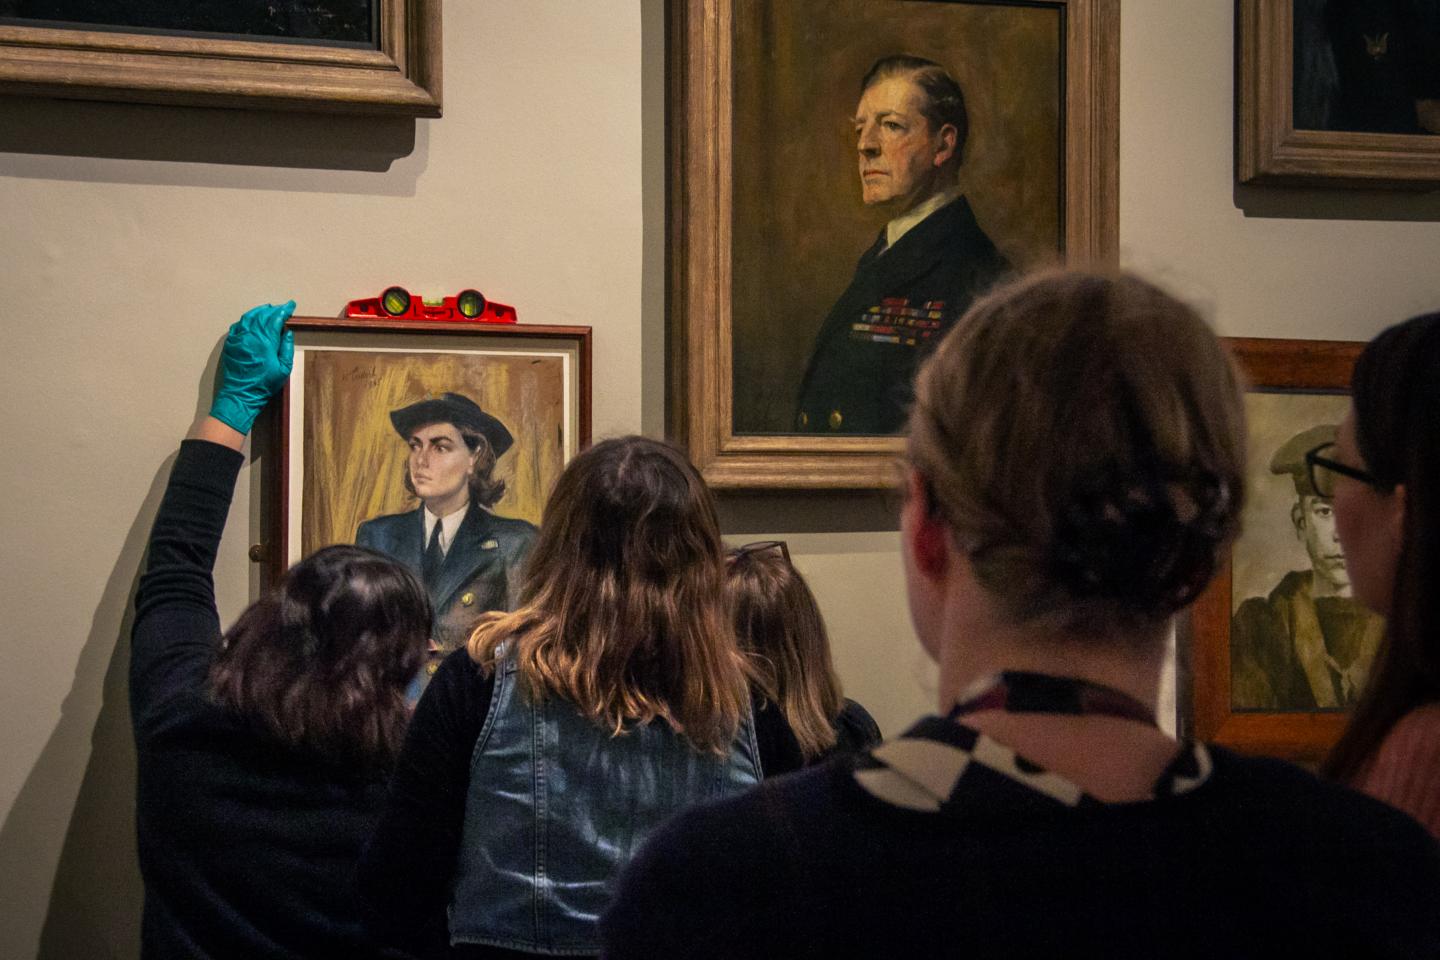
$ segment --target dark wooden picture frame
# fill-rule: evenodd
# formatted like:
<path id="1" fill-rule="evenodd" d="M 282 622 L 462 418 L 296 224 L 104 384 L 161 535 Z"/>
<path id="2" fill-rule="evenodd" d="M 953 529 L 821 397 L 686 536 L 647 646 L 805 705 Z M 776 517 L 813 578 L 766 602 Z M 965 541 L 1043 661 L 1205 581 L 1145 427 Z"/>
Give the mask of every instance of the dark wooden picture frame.
<path id="1" fill-rule="evenodd" d="M 1435 189 L 1440 182 L 1440 136 L 1430 135 L 1296 129 L 1294 121 L 1294 0 L 1237 0 L 1237 178 L 1243 184 L 1310 185 L 1374 188 Z"/>
<path id="2" fill-rule="evenodd" d="M 303 351 L 333 349 L 343 337 L 346 350 L 388 349 L 402 355 L 441 351 L 462 354 L 471 347 L 476 351 L 506 351 L 524 357 L 527 351 L 566 354 L 563 418 L 573 421 L 574 436 L 557 438 L 569 445 L 564 460 L 590 446 L 592 435 L 592 332 L 589 326 L 577 326 L 411 321 L 382 321 L 305 317 L 292 317 L 287 326 L 296 333 L 297 368 L 266 424 L 265 448 L 269 451 L 262 508 L 263 543 L 251 549 L 251 560 L 264 563 L 267 580 L 272 583 L 301 555 L 294 531 L 300 519 L 292 512 L 292 482 L 298 463 L 291 439 L 296 424 L 305 414 L 292 400 L 297 390 L 296 379 L 303 377 Z M 549 490 L 538 491 L 542 503 Z M 517 437 L 517 452 L 526 438 Z"/>
<path id="3" fill-rule="evenodd" d="M 261 109 L 438 117 L 442 113 L 441 0 L 380 0 L 379 49 L 235 39 L 216 39 L 148 33 L 0 24 L 0 93 L 30 96 Z"/>
<path id="4" fill-rule="evenodd" d="M 668 398 L 671 430 L 712 485 L 723 488 L 834 489 L 884 488 L 893 485 L 901 440 L 892 436 L 736 433 L 732 311 L 733 133 L 735 34 L 735 0 L 675 0 L 669 5 L 669 64 L 668 314 L 671 320 Z M 1008 4 L 1057 10 L 1063 34 L 1059 41 L 1063 95 L 1060 112 L 1061 150 L 1059 183 L 1063 203 L 1060 236 L 1066 259 L 1075 264 L 1114 265 L 1118 256 L 1118 185 L 1119 1 L 1115 0 L 1059 0 L 1036 2 L 1013 0 Z M 902 17 L 917 4 L 897 4 L 893 16 Z"/>
<path id="5" fill-rule="evenodd" d="M 1183 678 L 1187 664 L 1190 683 L 1190 722 L 1184 725 L 1189 735 L 1246 752 L 1309 762 L 1319 761 L 1339 737 L 1348 716 L 1339 710 L 1266 712 L 1232 709 L 1231 634 L 1233 601 L 1230 557 L 1180 624 Z M 1364 344 L 1351 342 L 1234 338 L 1224 341 L 1254 391 L 1340 395 L 1348 391 L 1353 367 Z"/>

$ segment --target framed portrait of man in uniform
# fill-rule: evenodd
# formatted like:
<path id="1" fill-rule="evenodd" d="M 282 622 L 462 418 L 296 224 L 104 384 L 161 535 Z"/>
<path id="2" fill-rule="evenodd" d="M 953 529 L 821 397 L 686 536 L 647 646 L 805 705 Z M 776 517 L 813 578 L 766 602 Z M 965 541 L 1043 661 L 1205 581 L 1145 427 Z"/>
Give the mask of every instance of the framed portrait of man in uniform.
<path id="1" fill-rule="evenodd" d="M 524 565 L 551 487 L 564 465 L 590 441 L 590 328 L 504 324 L 292 318 L 288 325 L 295 333 L 295 364 L 281 405 L 275 498 L 266 552 L 276 572 L 329 543 L 353 543 L 378 551 L 410 567 L 429 594 L 435 616 L 430 665 L 463 644 L 477 619 L 487 611 L 513 609 L 518 602 Z"/>
<path id="2" fill-rule="evenodd" d="M 1186 638 L 1193 681 L 1193 715 L 1195 735 L 1246 750 L 1302 760 L 1317 760 L 1332 744 L 1364 686 L 1383 634 L 1383 622 L 1352 597 L 1344 553 L 1335 529 L 1328 475 L 1311 467 L 1311 455 L 1324 456 L 1348 410 L 1350 374 L 1362 344 L 1324 341 L 1237 339 L 1226 341 L 1250 382 L 1245 399 L 1248 426 L 1246 501 L 1240 534 L 1223 569 L 1193 609 Z"/>
<path id="3" fill-rule="evenodd" d="M 671 7 L 671 213 L 672 425 L 711 484 L 726 488 L 861 488 L 890 486 L 916 368 L 977 297 L 1014 274 L 1050 263 L 1109 264 L 1115 260 L 1119 4 L 1114 0 L 797 0 L 779 5 L 759 0 L 685 1 Z"/>

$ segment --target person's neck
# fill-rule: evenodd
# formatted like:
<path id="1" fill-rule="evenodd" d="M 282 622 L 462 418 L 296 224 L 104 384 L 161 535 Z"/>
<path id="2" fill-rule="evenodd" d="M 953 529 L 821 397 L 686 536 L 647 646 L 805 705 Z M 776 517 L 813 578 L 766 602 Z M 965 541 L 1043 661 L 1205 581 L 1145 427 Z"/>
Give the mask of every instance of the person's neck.
<path id="1" fill-rule="evenodd" d="M 426 501 L 425 508 L 430 514 L 442 520 L 466 508 L 469 503 L 468 490 L 463 490 L 442 500 Z"/>
<path id="2" fill-rule="evenodd" d="M 947 713 L 962 694 L 985 677 L 1005 671 L 1022 671 L 1079 679 L 1119 690 L 1153 711 L 1157 707 L 1160 672 L 1163 666 L 1167 625 L 1105 637 L 1076 637 L 1041 626 L 1007 623 L 995 617 L 948 619 L 948 640 L 941 647 L 939 712 Z M 1177 743 L 1155 726 L 1105 715 L 1026 713 L 987 710 L 964 714 L 961 721 L 1049 770 L 1067 778 L 1098 799 L 1113 802 L 1148 799 L 1158 778 L 1176 755 Z"/>
<path id="3" fill-rule="evenodd" d="M 1347 597 L 1351 595 L 1350 585 L 1348 581 L 1341 583 L 1322 575 L 1317 566 L 1312 572 L 1311 594 L 1312 598 L 1331 597 Z"/>
<path id="4" fill-rule="evenodd" d="M 893 246 L 906 233 L 935 212 L 953 201 L 961 195 L 961 189 L 958 183 L 950 182 L 928 191 L 922 196 L 909 202 L 903 212 L 896 214 L 886 225 L 886 247 Z"/>

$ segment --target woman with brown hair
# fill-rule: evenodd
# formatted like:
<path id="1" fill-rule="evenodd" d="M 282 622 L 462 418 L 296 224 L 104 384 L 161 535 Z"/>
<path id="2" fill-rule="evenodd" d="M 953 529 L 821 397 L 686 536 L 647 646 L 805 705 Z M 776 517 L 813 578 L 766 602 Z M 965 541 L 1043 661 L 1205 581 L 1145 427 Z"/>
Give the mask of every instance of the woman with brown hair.
<path id="1" fill-rule="evenodd" d="M 761 778 L 745 663 L 729 624 L 723 591 L 723 554 L 714 506 L 704 481 L 679 452 L 658 441 L 629 437 L 605 441 L 574 458 L 556 483 L 526 569 L 519 608 L 482 619 L 467 647 L 446 658 L 420 702 L 392 784 L 390 803 L 362 867 L 361 881 L 376 933 L 390 944 L 431 955 L 494 956 L 543 953 L 597 954 L 596 921 L 610 898 L 615 875 L 659 822 L 688 805 L 738 792 Z"/>
<path id="2" fill-rule="evenodd" d="M 1034 276 L 980 300 L 921 368 L 911 417 L 901 547 L 913 626 L 939 667 L 938 712 L 865 754 L 766 782 L 746 795 L 684 813 L 656 834 L 625 875 L 603 926 L 609 958 L 820 956 L 1408 957 L 1440 955 L 1440 852 L 1418 826 L 1377 802 L 1324 782 L 1291 765 L 1173 739 L 1157 725 L 1157 700 L 1171 620 L 1204 589 L 1235 532 L 1243 498 L 1244 422 L 1236 375 L 1220 344 L 1195 312 L 1139 279 L 1067 273 Z"/>
<path id="3" fill-rule="evenodd" d="M 1333 443 L 1314 449 L 1306 457 L 1317 490 L 1333 499 L 1336 522 L 1356 598 L 1386 619 L 1386 634 L 1371 675 L 1348 728 L 1326 761 L 1324 772 L 1411 814 L 1435 836 L 1440 837 L 1440 372 L 1440 312 L 1416 317 L 1387 329 L 1367 345 L 1356 366 L 1352 384 L 1352 406 Z"/>
<path id="4" fill-rule="evenodd" d="M 324 548 L 301 561 L 221 635 L 211 573 L 243 458 L 239 450 L 257 414 L 287 381 L 293 348 L 284 326 L 294 302 L 256 308 L 231 327 L 221 354 L 219 387 L 213 408 L 182 443 L 150 536 L 147 565 L 138 587 L 131 647 L 130 694 L 138 764 L 137 827 L 145 896 L 141 954 L 147 958 L 254 958 L 379 957 L 382 952 L 364 935 L 353 885 L 354 866 L 381 812 L 388 774 L 409 720 L 403 692 L 420 666 L 431 623 L 429 603 L 419 582 L 401 566 L 370 550 L 345 545 Z"/>
<path id="5" fill-rule="evenodd" d="M 822 615 L 806 581 L 792 564 L 784 541 L 762 541 L 731 550 L 727 557 L 727 594 L 741 648 L 749 654 L 755 678 L 755 724 L 766 777 L 782 774 L 822 761 L 832 755 L 864 749 L 881 740 L 878 726 L 863 706 L 843 696 L 840 682 L 833 665 L 828 635 Z"/>

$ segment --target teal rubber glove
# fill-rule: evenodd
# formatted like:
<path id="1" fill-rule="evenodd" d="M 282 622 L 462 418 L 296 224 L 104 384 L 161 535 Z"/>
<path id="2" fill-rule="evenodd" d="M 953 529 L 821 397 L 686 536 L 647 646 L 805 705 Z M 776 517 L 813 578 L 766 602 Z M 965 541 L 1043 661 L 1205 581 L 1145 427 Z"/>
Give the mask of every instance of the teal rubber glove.
<path id="1" fill-rule="evenodd" d="M 293 366 L 293 332 L 283 328 L 296 307 L 292 300 L 282 305 L 261 305 L 248 311 L 229 328 L 220 359 L 219 384 L 210 412 L 211 416 L 243 434 L 248 433 L 258 415 L 272 397 L 283 389 Z"/>

